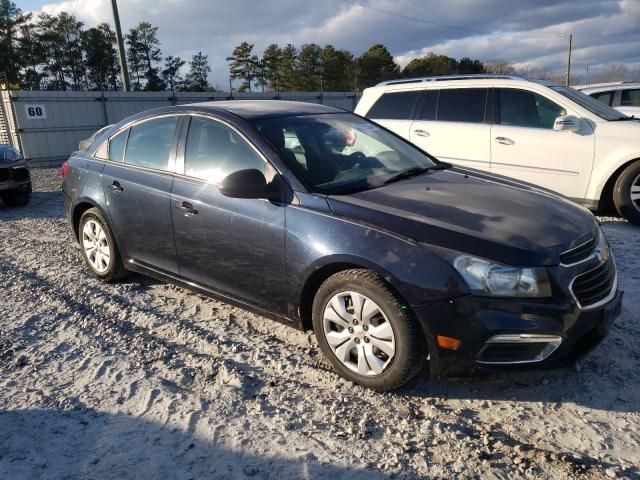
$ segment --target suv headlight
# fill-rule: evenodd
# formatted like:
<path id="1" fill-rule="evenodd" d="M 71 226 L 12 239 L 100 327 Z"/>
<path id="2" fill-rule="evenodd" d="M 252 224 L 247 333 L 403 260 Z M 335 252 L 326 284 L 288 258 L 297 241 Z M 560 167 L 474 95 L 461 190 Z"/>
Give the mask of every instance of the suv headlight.
<path id="1" fill-rule="evenodd" d="M 455 258 L 453 265 L 465 280 L 473 293 L 484 295 L 508 297 L 546 297 L 551 296 L 551 288 L 545 268 L 523 268 L 503 265 L 483 259 L 465 255 Z"/>

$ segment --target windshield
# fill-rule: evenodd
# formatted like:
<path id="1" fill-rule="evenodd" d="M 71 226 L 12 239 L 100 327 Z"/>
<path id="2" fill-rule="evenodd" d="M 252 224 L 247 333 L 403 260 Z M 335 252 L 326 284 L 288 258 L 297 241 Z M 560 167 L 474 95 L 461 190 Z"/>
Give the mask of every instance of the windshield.
<path id="1" fill-rule="evenodd" d="M 436 167 L 436 162 L 415 147 L 373 123 L 349 113 L 339 113 L 262 119 L 254 122 L 261 134 L 275 147 L 294 170 L 317 192 L 329 194 L 344 194 L 378 187 L 399 173 L 410 169 L 421 170 Z"/>
<path id="2" fill-rule="evenodd" d="M 626 115 L 591 97 L 581 92 L 569 87 L 557 86 L 552 87 L 552 89 L 566 97 L 598 116 L 609 121 L 627 117 Z"/>

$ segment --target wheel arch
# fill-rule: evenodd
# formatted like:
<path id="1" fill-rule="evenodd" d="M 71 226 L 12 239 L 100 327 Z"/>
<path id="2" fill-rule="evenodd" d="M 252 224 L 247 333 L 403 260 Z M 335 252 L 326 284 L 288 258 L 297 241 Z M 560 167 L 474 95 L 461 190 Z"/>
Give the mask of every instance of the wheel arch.
<path id="1" fill-rule="evenodd" d="M 598 210 L 614 208 L 613 199 L 613 190 L 617 180 L 625 169 L 632 164 L 640 161 L 640 157 L 633 158 L 625 162 L 611 173 L 604 185 L 600 193 L 599 199 Z"/>
<path id="2" fill-rule="evenodd" d="M 82 199 L 76 203 L 73 209 L 72 216 L 72 223 L 75 236 L 77 241 L 79 238 L 79 228 L 80 220 L 83 214 L 88 210 L 92 208 L 97 208 L 108 223 L 109 229 L 110 227 L 112 233 L 115 237 L 115 233 L 108 216 L 104 209 L 103 209 L 98 205 L 94 202 L 88 199 Z"/>

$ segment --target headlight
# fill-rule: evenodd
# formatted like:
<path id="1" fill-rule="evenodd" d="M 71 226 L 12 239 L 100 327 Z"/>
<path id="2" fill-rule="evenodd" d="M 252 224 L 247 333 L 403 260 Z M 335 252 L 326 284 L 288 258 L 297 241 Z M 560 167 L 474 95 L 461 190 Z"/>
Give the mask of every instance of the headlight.
<path id="1" fill-rule="evenodd" d="M 551 296 L 551 289 L 545 268 L 525 268 L 502 265 L 484 259 L 463 255 L 457 257 L 454 261 L 454 266 L 466 281 L 472 292 L 476 294 L 509 297 L 546 297 Z"/>

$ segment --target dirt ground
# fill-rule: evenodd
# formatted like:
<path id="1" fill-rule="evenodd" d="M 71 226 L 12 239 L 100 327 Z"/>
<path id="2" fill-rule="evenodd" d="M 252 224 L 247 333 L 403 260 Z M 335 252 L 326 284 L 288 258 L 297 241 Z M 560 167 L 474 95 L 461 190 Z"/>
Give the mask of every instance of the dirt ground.
<path id="1" fill-rule="evenodd" d="M 615 218 L 600 218 L 615 254 L 625 295 L 623 310 L 606 340 L 573 369 L 541 374 L 512 375 L 486 380 L 432 382 L 424 374 L 398 392 L 385 394 L 368 391 L 338 377 L 324 363 L 312 336 L 210 298 L 135 274 L 117 285 L 105 285 L 88 275 L 65 219 L 56 170 L 34 170 L 35 190 L 32 201 L 25 209 L 0 208 L 0 479 L 209 478 L 305 479 L 447 478 L 544 478 L 640 478 L 640 229 Z"/>

